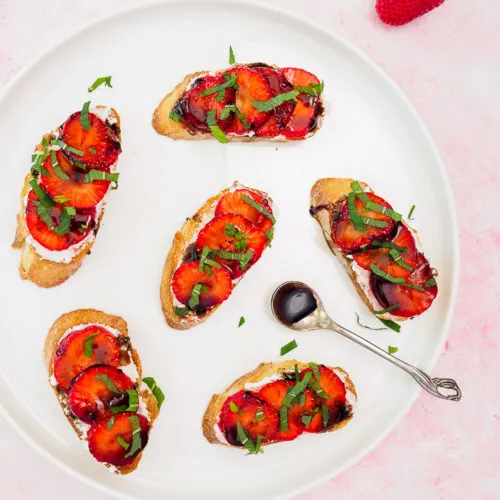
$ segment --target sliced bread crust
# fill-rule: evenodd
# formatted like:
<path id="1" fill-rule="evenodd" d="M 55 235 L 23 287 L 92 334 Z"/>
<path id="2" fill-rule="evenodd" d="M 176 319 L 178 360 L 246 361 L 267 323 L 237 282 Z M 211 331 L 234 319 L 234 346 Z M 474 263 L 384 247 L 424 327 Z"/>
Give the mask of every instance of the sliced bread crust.
<path id="1" fill-rule="evenodd" d="M 77 326 L 89 324 L 95 324 L 107 326 L 119 332 L 120 337 L 129 339 L 128 327 L 126 321 L 121 317 L 112 315 L 93 309 L 79 309 L 62 315 L 52 325 L 45 340 L 44 353 L 44 358 L 49 378 L 49 382 L 56 396 L 67 419 L 81 440 L 86 440 L 86 435 L 78 427 L 76 423 L 77 418 L 71 414 L 64 392 L 58 390 L 58 386 L 52 383 L 54 360 L 59 343 L 68 330 Z M 142 381 L 142 367 L 140 358 L 136 350 L 132 346 L 127 355 L 120 360 L 120 366 L 130 363 L 134 364 L 137 370 L 138 376 L 137 384 L 141 400 L 143 401 L 150 416 L 150 423 L 151 429 L 159 413 L 159 410 L 156 399 L 150 390 Z M 113 467 L 118 474 L 128 474 L 136 469 L 142 456 L 142 450 L 135 458 L 132 463 L 121 467 Z"/>
<path id="2" fill-rule="evenodd" d="M 43 288 L 49 288 L 60 285 L 64 282 L 78 270 L 82 264 L 84 257 L 90 252 L 96 238 L 91 238 L 89 242 L 81 247 L 75 254 L 69 262 L 57 262 L 43 258 L 36 250 L 36 248 L 26 239 L 30 235 L 26 222 L 25 212 L 26 208 L 26 197 L 31 188 L 29 183 L 33 176 L 29 173 L 25 178 L 23 187 L 21 193 L 21 209 L 17 216 L 17 225 L 14 242 L 11 247 L 22 250 L 19 268 L 20 277 L 24 280 L 28 280 Z M 119 131 L 120 129 L 120 118 L 117 112 L 113 108 L 109 108 L 109 117 L 116 121 Z M 99 216 L 94 229 L 94 235 L 98 232 L 104 211 L 103 209 Z M 43 137 L 48 141 L 54 138 L 52 134 L 47 134 Z M 40 142 L 35 149 L 37 151 L 42 151 L 43 147 Z M 96 106 L 97 109 L 106 109 L 106 106 Z M 122 137 L 119 135 L 120 143 Z"/>
<path id="3" fill-rule="evenodd" d="M 194 242 L 195 237 L 198 233 L 210 219 L 218 202 L 231 188 L 226 188 L 216 195 L 208 199 L 198 211 L 191 217 L 186 219 L 180 230 L 175 235 L 172 244 L 164 265 L 160 287 L 160 297 L 163 313 L 169 326 L 176 329 L 183 330 L 191 328 L 200 324 L 210 317 L 220 305 L 215 306 L 201 316 L 191 313 L 185 316 L 180 316 L 175 314 L 174 296 L 172 291 L 171 284 L 174 273 L 179 268 L 183 261 L 185 253 L 189 245 Z M 236 180 L 232 188 L 241 188 L 248 189 L 267 199 L 272 204 L 272 200 L 268 194 L 253 188 L 241 186 Z"/>
<path id="4" fill-rule="evenodd" d="M 189 87 L 190 83 L 197 78 L 210 73 L 209 71 L 200 71 L 189 74 L 169 93 L 165 96 L 153 113 L 152 122 L 152 126 L 158 134 L 164 135 L 176 140 L 195 140 L 212 139 L 215 137 L 211 133 L 198 131 L 191 131 L 178 121 L 173 120 L 170 115 L 176 104 Z M 303 140 L 315 134 L 321 126 L 322 121 L 320 117 L 314 130 L 304 138 L 287 138 L 280 136 L 273 138 L 268 138 L 253 136 L 246 136 L 226 135 L 229 142 L 245 142 L 268 141 L 281 142 Z M 230 67 L 241 67 L 243 66 L 252 67 L 255 63 L 251 64 L 235 64 Z M 268 65 L 275 69 L 279 68 L 274 65 Z"/>
<path id="5" fill-rule="evenodd" d="M 261 363 L 257 368 L 250 372 L 243 375 L 235 381 L 221 394 L 214 394 L 209 403 L 203 418 L 202 425 L 203 434 L 210 443 L 231 446 L 231 445 L 220 440 L 215 430 L 222 407 L 227 398 L 235 393 L 245 389 L 246 383 L 257 383 L 264 379 L 277 374 L 294 373 L 294 368 L 296 364 L 299 370 L 307 369 L 310 365 L 296 360 L 289 360 L 277 363 L 270 362 L 266 363 Z M 347 372 L 339 367 L 328 367 L 343 379 L 347 393 L 355 402 L 357 399 L 357 394 L 354 385 Z M 352 419 L 352 414 L 350 416 L 323 432 L 330 432 L 342 428 Z M 262 445 L 273 444 L 275 442 L 270 442 Z"/>

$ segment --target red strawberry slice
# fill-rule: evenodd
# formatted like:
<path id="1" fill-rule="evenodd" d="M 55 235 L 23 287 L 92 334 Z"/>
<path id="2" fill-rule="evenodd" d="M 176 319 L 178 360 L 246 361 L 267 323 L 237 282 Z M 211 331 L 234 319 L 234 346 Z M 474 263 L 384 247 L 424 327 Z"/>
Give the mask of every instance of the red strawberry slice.
<path id="1" fill-rule="evenodd" d="M 56 156 L 58 164 L 62 171 L 69 178 L 64 180 L 58 177 L 54 171 L 50 154 L 43 163 L 43 167 L 49 175 L 41 174 L 41 182 L 45 189 L 52 198 L 63 197 L 67 199 L 63 204 L 67 206 L 72 206 L 76 208 L 92 208 L 100 202 L 107 192 L 109 187 L 110 181 L 98 180 L 88 183 L 84 183 L 86 172 L 82 169 L 70 162 L 65 154 L 61 151 L 57 151 Z M 102 170 L 109 171 L 107 167 Z"/>
<path id="2" fill-rule="evenodd" d="M 366 210 L 362 201 L 357 197 L 355 201 L 356 208 L 360 216 L 387 222 L 386 228 L 380 228 L 365 224 L 364 232 L 356 230 L 349 216 L 347 197 L 343 204 L 341 212 L 338 219 L 332 222 L 332 238 L 336 245 L 346 252 L 350 252 L 360 249 L 361 246 L 370 244 L 372 240 L 384 238 L 391 234 L 394 228 L 395 222 L 389 216 L 370 210 Z M 372 193 L 365 193 L 370 200 L 386 207 L 392 208 L 386 201 Z"/>
<path id="3" fill-rule="evenodd" d="M 245 117 L 251 129 L 257 129 L 268 119 L 271 114 L 270 112 L 262 112 L 256 109 L 252 102 L 257 101 L 263 102 L 273 97 L 273 93 L 269 84 L 266 78 L 256 70 L 246 67 L 238 67 L 230 70 L 228 74 L 236 76 L 237 91 L 236 92 L 236 105 L 239 110 Z"/>
<path id="4" fill-rule="evenodd" d="M 300 93 L 297 97 L 297 101 L 292 114 L 286 123 L 286 126 L 283 131 L 283 135 L 288 138 L 293 139 L 303 138 L 316 127 L 316 117 L 319 98 L 305 93 Z M 281 71 L 285 77 L 294 87 L 297 86 L 309 87 L 313 84 L 320 84 L 319 79 L 313 74 L 302 69 L 294 68 L 283 68 Z"/>
<path id="5" fill-rule="evenodd" d="M 304 405 L 302 406 L 298 403 L 293 404 L 288 411 L 287 425 L 288 431 L 282 431 L 279 429 L 275 439 L 279 441 L 283 441 L 292 440 L 304 432 L 305 428 L 301 420 L 301 415 L 310 410 L 314 409 L 316 405 L 313 393 L 307 389 L 303 392 L 305 393 Z M 295 382 L 290 380 L 280 380 L 265 385 L 255 396 L 264 401 L 276 411 L 279 413 L 283 405 L 282 403 L 289 390 L 295 385 Z"/>
<path id="6" fill-rule="evenodd" d="M 403 25 L 419 17 L 424 15 L 442 4 L 445 0 L 377 0 L 376 5 L 376 11 L 380 19 L 386 24 L 395 26 Z"/>
<path id="7" fill-rule="evenodd" d="M 255 443 L 259 435 L 262 436 L 262 443 L 274 440 L 278 431 L 279 425 L 279 418 L 276 411 L 247 391 L 239 391 L 228 398 L 224 403 L 222 407 L 219 419 L 219 428 L 225 436 L 229 444 L 241 446 L 241 442 L 238 438 L 237 429 L 237 422 L 239 422 L 243 429 Z"/>
<path id="8" fill-rule="evenodd" d="M 126 390 L 135 388 L 132 380 L 119 369 L 108 365 L 95 365 L 86 369 L 77 376 L 73 381 L 69 389 L 68 398 L 70 409 L 78 418 L 85 422 L 90 424 L 102 418 L 112 416 L 115 412 L 111 409 L 119 407 L 126 407 L 121 410 L 125 410 L 129 403 L 129 396 Z M 113 385 L 116 391 L 110 390 Z"/>
<path id="9" fill-rule="evenodd" d="M 88 440 L 89 450 L 96 460 L 110 464 L 118 467 L 122 467 L 132 463 L 139 453 L 144 449 L 147 444 L 149 436 L 150 425 L 148 421 L 143 415 L 128 412 L 118 414 L 109 418 L 103 418 L 92 425 L 88 432 Z M 137 445 L 139 446 L 136 450 L 132 449 L 134 436 L 133 437 L 134 427 L 138 423 L 135 433 Z"/>
<path id="10" fill-rule="evenodd" d="M 369 250 L 364 251 L 352 254 L 355 260 L 363 269 L 369 270 L 372 263 L 376 265 L 385 272 L 393 276 L 407 278 L 413 270 L 400 266 L 389 254 L 391 248 L 374 248 Z M 410 230 L 406 228 L 403 224 L 398 224 L 397 233 L 391 243 L 405 250 L 398 251 L 403 263 L 411 268 L 415 268 L 417 260 L 417 252 L 413 235 Z"/>
<path id="11" fill-rule="evenodd" d="M 55 231 L 51 230 L 44 220 L 40 217 L 37 205 L 39 202 L 35 193 L 32 189 L 29 193 L 26 208 L 26 221 L 29 232 L 36 241 L 45 248 L 52 251 L 59 251 L 64 250 L 77 243 L 83 240 L 95 226 L 95 208 L 77 210 L 76 214 L 70 216 L 70 228 L 68 234 L 59 235 Z M 50 210 L 50 214 L 54 227 L 58 227 L 60 223 L 64 208 L 62 204 L 55 204 Z"/>
<path id="12" fill-rule="evenodd" d="M 247 218 L 237 214 L 224 214 L 214 217 L 200 232 L 196 244 L 197 252 L 201 253 L 204 247 L 218 251 L 217 256 L 213 259 L 228 267 L 231 271 L 233 280 L 238 278 L 259 260 L 267 242 L 267 238 L 262 232 L 255 228 Z M 246 267 L 244 261 L 222 258 L 219 253 L 221 250 L 242 256 L 246 254 L 249 259 Z M 231 236 L 235 228 L 237 232 L 236 236 Z"/>
<path id="13" fill-rule="evenodd" d="M 409 318 L 420 314 L 429 308 L 437 295 L 438 289 L 437 285 L 431 285 L 428 281 L 433 279 L 433 273 L 428 261 L 423 254 L 418 253 L 414 271 L 405 279 L 406 282 L 420 287 L 424 289 L 423 291 L 417 290 L 404 286 L 388 282 L 377 277 L 372 273 L 370 282 L 371 288 L 380 304 L 384 309 L 398 303 L 399 307 L 391 312 L 392 315 L 396 316 Z"/>
<path id="14" fill-rule="evenodd" d="M 184 264 L 179 267 L 172 278 L 172 287 L 174 294 L 178 301 L 188 306 L 194 289 L 195 285 L 200 284 L 204 287 L 199 294 L 199 303 L 194 309 L 197 311 L 202 311 L 208 308 L 213 307 L 221 303 L 229 297 L 233 287 L 230 272 L 222 266 L 219 268 L 211 267 L 211 274 L 199 270 L 199 260 L 195 260 Z"/>
<path id="15" fill-rule="evenodd" d="M 300 372 L 301 380 L 307 372 L 313 372 L 313 379 L 316 380 L 321 388 L 329 397 L 325 398 L 315 393 L 315 398 L 316 408 L 312 411 L 306 412 L 305 415 L 309 415 L 313 417 L 310 423 L 306 427 L 306 432 L 318 432 L 325 430 L 344 419 L 347 415 L 346 400 L 346 389 L 344 384 L 334 371 L 323 365 L 318 365 L 319 374 L 320 374 L 319 380 L 317 380 L 311 367 Z M 324 417 L 323 405 L 328 411 L 328 419 Z"/>
<path id="16" fill-rule="evenodd" d="M 228 192 L 222 197 L 217 205 L 215 212 L 215 217 L 227 213 L 238 214 L 243 216 L 250 220 L 254 227 L 265 233 L 269 229 L 273 226 L 272 221 L 266 216 L 245 201 L 242 196 L 244 195 L 252 199 L 272 214 L 273 213 L 267 199 L 252 191 L 247 189 L 239 189 L 232 192 Z"/>
<path id="17" fill-rule="evenodd" d="M 58 384 L 62 390 L 67 390 L 72 380 L 84 370 L 91 366 L 98 364 L 105 364 L 114 367 L 118 367 L 120 359 L 120 346 L 116 337 L 104 328 L 100 326 L 87 326 L 70 333 L 60 342 L 55 353 L 54 366 L 54 375 Z"/>
<path id="18" fill-rule="evenodd" d="M 66 150 L 68 155 L 72 160 L 76 160 L 85 164 L 88 169 L 106 169 L 115 163 L 121 151 L 121 146 L 114 128 L 108 125 L 99 117 L 93 113 L 88 114 L 91 127 L 89 130 L 85 130 L 81 122 L 81 111 L 72 114 L 64 124 L 61 131 L 61 140 L 69 146 L 83 152 L 82 156 Z"/>
<path id="19" fill-rule="evenodd" d="M 256 131 L 256 135 L 260 137 L 275 137 L 281 133 L 291 116 L 295 106 L 295 101 L 286 101 L 274 109 L 270 118 L 260 127 Z M 253 66 L 258 72 L 265 76 L 270 86 L 274 96 L 291 91 L 293 87 L 287 80 L 282 73 L 269 66 Z"/>
<path id="20" fill-rule="evenodd" d="M 224 89 L 224 97 L 218 102 L 218 92 L 202 96 L 200 94 L 219 85 L 226 83 L 227 79 L 222 75 L 211 76 L 210 74 L 195 80 L 191 88 L 183 96 L 181 102 L 182 116 L 192 129 L 207 132 L 210 130 L 207 124 L 207 115 L 208 111 L 215 111 L 218 126 L 225 131 L 233 121 L 234 115 L 232 112 L 225 120 L 220 120 L 220 115 L 225 106 L 235 102 L 235 88 L 229 87 Z"/>

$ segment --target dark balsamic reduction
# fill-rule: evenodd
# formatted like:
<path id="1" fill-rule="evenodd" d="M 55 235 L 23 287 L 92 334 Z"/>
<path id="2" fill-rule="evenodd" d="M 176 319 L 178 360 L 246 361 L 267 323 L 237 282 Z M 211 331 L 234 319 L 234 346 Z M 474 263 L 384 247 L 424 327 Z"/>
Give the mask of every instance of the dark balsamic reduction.
<path id="1" fill-rule="evenodd" d="M 303 319 L 317 309 L 317 302 L 311 289 L 294 283 L 290 283 L 281 287 L 274 297 L 273 302 L 273 306 L 275 313 L 280 321 L 286 325 L 291 325 Z"/>

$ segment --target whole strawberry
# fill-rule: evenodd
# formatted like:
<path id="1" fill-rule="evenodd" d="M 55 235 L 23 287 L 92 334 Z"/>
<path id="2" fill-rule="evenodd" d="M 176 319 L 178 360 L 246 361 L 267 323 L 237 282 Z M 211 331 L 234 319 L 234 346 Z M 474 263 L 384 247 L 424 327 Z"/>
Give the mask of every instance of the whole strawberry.
<path id="1" fill-rule="evenodd" d="M 385 24 L 396 26 L 403 25 L 425 14 L 439 6 L 445 1 L 443 0 L 376 0 L 376 10 L 379 17 Z"/>

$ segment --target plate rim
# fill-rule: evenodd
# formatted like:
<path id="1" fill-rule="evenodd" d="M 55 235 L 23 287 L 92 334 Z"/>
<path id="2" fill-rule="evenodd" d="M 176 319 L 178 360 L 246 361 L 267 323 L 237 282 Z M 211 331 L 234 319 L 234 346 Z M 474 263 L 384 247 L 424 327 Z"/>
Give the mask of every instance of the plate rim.
<path id="1" fill-rule="evenodd" d="M 96 19 L 84 23 L 34 55 L 0 90 L 0 103 L 4 101 L 17 84 L 41 61 L 77 36 L 88 30 L 96 28 L 118 17 L 149 9 L 154 9 L 166 4 L 176 4 L 184 6 L 189 3 L 210 4 L 233 7 L 237 6 L 256 11 L 265 11 L 277 14 L 297 24 L 301 24 L 333 40 L 369 67 L 392 91 L 399 99 L 411 116 L 429 147 L 429 151 L 433 156 L 443 182 L 444 192 L 452 224 L 451 231 L 452 239 L 451 243 L 453 264 L 448 308 L 444 320 L 442 330 L 432 357 L 426 362 L 421 362 L 423 369 L 430 371 L 435 367 L 449 333 L 457 301 L 460 269 L 460 244 L 458 222 L 454 197 L 447 171 L 438 149 L 423 120 L 399 85 L 374 61 L 360 49 L 335 31 L 287 9 L 257 0 L 153 0 L 116 9 Z M 341 474 L 375 449 L 395 428 L 408 412 L 422 392 L 416 383 L 411 396 L 394 415 L 382 433 L 367 447 L 346 461 L 333 472 L 322 474 L 308 482 L 273 497 L 277 499 L 287 499 L 312 489 Z M 109 495 L 114 498 L 135 499 L 139 497 L 125 494 L 87 476 L 67 465 L 44 448 L 17 423 L 0 398 L 0 414 L 9 425 L 36 451 L 54 465 L 93 489 Z M 12 391 L 10 381 L 0 366 L 1 379 L 8 391 Z"/>

